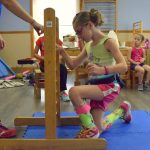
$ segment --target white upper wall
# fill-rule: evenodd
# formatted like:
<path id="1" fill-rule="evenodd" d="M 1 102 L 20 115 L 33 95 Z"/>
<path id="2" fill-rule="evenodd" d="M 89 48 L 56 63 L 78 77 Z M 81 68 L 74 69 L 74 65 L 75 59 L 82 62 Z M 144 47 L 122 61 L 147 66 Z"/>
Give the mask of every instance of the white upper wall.
<path id="1" fill-rule="evenodd" d="M 132 30 L 133 26 L 133 23 L 141 20 L 143 23 L 143 30 L 150 30 L 150 0 L 118 0 L 118 29 L 121 30 Z"/>
<path id="2" fill-rule="evenodd" d="M 72 26 L 72 22 L 73 18 L 78 11 L 79 13 L 79 0 L 42 0 L 44 1 L 38 0 L 33 0 L 33 17 L 42 24 L 43 24 L 44 16 L 44 9 L 49 7 L 55 9 L 56 16 L 59 18 L 59 35 L 61 40 L 64 35 L 71 34 L 75 34 L 73 29 Z M 37 36 L 36 38 L 38 38 Z"/>

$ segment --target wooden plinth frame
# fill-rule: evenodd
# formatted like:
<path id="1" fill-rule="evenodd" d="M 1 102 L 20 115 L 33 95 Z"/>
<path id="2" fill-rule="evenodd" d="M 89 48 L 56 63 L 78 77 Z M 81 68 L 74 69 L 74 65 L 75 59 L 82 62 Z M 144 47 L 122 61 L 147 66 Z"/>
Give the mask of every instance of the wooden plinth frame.
<path id="1" fill-rule="evenodd" d="M 0 150 L 106 150 L 106 141 L 103 139 L 57 139 L 56 136 L 56 126 L 59 125 L 79 125 L 79 119 L 76 117 L 69 117 L 61 118 L 60 115 L 60 106 L 58 98 L 59 96 L 59 90 L 60 89 L 56 88 L 59 83 L 57 80 L 56 74 L 58 74 L 56 70 L 57 66 L 59 66 L 58 61 L 56 61 L 56 23 L 55 10 L 51 8 L 48 8 L 44 10 L 44 19 L 45 49 L 45 118 L 33 118 L 29 117 L 25 118 L 24 117 L 16 118 L 14 122 L 16 123 L 14 124 L 18 126 L 25 125 L 45 125 L 46 129 L 46 138 L 44 139 L 0 139 Z"/>

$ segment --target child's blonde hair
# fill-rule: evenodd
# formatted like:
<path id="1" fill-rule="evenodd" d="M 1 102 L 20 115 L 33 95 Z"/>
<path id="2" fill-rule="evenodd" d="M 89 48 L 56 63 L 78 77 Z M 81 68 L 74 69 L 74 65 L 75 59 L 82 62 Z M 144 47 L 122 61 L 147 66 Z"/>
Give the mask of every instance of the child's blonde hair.
<path id="1" fill-rule="evenodd" d="M 101 12 L 93 8 L 89 11 L 91 12 L 86 11 L 82 11 L 76 14 L 75 18 L 74 16 L 73 23 L 72 21 L 73 26 L 77 26 L 81 25 L 81 26 L 85 25 L 90 21 L 96 26 L 100 26 L 104 23 L 102 15 L 103 14 L 99 13 Z"/>

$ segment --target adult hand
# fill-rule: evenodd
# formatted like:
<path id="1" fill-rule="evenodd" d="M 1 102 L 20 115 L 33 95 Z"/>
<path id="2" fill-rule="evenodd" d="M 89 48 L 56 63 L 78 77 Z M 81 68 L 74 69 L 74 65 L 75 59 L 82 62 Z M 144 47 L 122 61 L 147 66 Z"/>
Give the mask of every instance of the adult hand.
<path id="1" fill-rule="evenodd" d="M 2 50 L 5 46 L 5 42 L 2 36 L 0 34 L 0 50 Z"/>
<path id="2" fill-rule="evenodd" d="M 43 33 L 44 33 L 44 26 L 43 26 L 37 22 L 35 21 L 32 23 L 31 24 L 39 36 L 40 35 Z"/>

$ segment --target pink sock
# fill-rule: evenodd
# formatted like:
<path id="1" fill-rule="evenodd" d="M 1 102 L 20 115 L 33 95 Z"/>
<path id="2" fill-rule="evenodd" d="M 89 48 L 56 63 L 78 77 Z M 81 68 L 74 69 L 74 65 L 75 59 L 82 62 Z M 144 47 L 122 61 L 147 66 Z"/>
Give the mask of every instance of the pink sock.
<path id="1" fill-rule="evenodd" d="M 82 105 L 76 108 L 75 110 L 77 114 L 84 114 L 90 112 L 90 110 L 91 108 L 89 104 L 86 104 Z"/>

